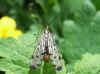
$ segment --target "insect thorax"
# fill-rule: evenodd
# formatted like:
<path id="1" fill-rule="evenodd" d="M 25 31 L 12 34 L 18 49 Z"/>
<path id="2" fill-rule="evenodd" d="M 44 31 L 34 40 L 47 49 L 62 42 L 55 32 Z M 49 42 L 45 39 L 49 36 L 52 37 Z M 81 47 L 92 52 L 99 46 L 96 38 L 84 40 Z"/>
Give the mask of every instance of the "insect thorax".
<path id="1" fill-rule="evenodd" d="M 48 41 L 45 41 L 45 46 L 43 54 L 43 56 L 50 56 L 48 44 Z"/>

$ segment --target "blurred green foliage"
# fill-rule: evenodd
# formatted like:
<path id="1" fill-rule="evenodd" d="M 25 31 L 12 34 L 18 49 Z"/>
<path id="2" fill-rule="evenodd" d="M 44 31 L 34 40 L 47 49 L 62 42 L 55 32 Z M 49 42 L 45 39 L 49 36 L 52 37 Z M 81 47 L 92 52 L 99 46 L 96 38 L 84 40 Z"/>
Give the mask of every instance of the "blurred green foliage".
<path id="1" fill-rule="evenodd" d="M 100 12 L 100 5 L 99 7 L 100 1 L 98 0 L 75 0 L 77 1 L 69 0 L 0 0 L 0 17 L 5 16 L 9 16 L 15 19 L 18 25 L 17 28 L 19 28 L 25 33 L 17 40 L 15 40 L 11 38 L 5 39 L 0 39 L 0 58 L 1 56 L 0 63 L 0 70 L 4 71 L 8 74 L 32 74 L 30 73 L 39 74 L 45 74 L 45 71 L 41 70 L 40 69 L 34 72 L 35 71 L 29 71 L 29 64 L 30 58 L 34 49 L 34 46 L 36 46 L 35 40 L 38 38 L 38 32 L 42 32 L 40 31 L 48 25 L 49 25 L 50 30 L 54 35 L 56 39 L 57 45 L 62 52 L 63 58 L 65 63 L 63 67 L 64 67 L 64 69 L 61 73 L 57 72 L 54 73 L 57 74 L 65 74 L 66 70 L 67 72 L 67 74 L 100 74 L 100 65 L 99 61 L 100 55 Z M 47 74 L 51 74 L 49 70 Z"/>

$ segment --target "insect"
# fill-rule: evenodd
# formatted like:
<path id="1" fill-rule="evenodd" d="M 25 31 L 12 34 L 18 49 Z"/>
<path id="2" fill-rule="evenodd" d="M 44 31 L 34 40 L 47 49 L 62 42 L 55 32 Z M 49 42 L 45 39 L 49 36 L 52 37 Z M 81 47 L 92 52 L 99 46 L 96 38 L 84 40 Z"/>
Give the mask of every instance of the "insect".
<path id="1" fill-rule="evenodd" d="M 55 41 L 51 33 L 49 31 L 47 26 L 46 29 L 43 33 L 38 40 L 38 43 L 36 49 L 33 53 L 30 64 L 30 66 L 33 70 L 40 66 L 42 61 L 43 60 L 47 62 L 51 61 L 51 64 L 59 71 L 63 70 L 62 69 L 62 57 L 58 51 L 58 49 L 57 49 Z"/>

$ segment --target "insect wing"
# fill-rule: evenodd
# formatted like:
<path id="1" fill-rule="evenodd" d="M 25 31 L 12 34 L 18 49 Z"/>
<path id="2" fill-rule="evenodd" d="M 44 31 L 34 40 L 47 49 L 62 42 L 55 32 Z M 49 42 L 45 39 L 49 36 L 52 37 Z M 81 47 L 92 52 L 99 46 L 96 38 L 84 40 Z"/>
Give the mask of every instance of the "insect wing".
<path id="1" fill-rule="evenodd" d="M 62 70 L 62 57 L 58 51 L 57 47 L 56 46 L 55 40 L 54 40 L 52 35 L 50 33 L 48 37 L 48 41 L 49 53 L 51 54 L 50 57 L 52 65 L 59 71 Z"/>
<path id="2" fill-rule="evenodd" d="M 30 66 L 33 70 L 40 66 L 43 58 L 42 52 L 43 54 L 44 50 L 43 52 L 44 48 L 44 33 L 43 36 L 42 34 L 40 38 L 39 38 L 37 46 L 32 55 L 31 62 L 30 61 Z"/>
<path id="3" fill-rule="evenodd" d="M 49 52 L 50 59 L 53 66 L 59 71 L 62 69 L 62 58 L 61 60 L 62 57 L 59 53 L 57 47 L 56 46 L 55 39 L 54 41 L 53 37 L 48 30 L 48 26 L 47 28 L 44 33 L 43 33 L 38 41 L 38 44 L 35 51 L 34 52 L 32 56 L 31 63 L 30 65 L 32 69 L 36 69 L 39 65 L 40 66 L 42 60 L 46 53 L 46 55 L 48 55 L 46 51 L 48 50 Z M 47 46 L 47 49 L 44 48 Z"/>

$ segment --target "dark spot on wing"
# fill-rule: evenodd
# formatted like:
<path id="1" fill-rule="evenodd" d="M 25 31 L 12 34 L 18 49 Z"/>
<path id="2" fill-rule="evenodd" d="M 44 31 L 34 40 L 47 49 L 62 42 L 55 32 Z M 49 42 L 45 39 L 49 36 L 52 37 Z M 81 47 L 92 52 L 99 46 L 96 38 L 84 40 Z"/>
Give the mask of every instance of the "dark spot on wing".
<path id="1" fill-rule="evenodd" d="M 54 59 L 58 58 L 56 57 L 58 56 L 54 56 Z"/>
<path id="2" fill-rule="evenodd" d="M 37 50 L 39 50 L 39 46 L 38 45 Z"/>
<path id="3" fill-rule="evenodd" d="M 62 69 L 62 66 L 58 66 L 57 69 L 59 71 L 63 70 Z"/>
<path id="4" fill-rule="evenodd" d="M 37 44 L 40 45 L 40 43 Z"/>
<path id="5" fill-rule="evenodd" d="M 32 54 L 32 59 L 34 59 L 34 56 Z"/>
<path id="6" fill-rule="evenodd" d="M 56 47 L 54 47 L 54 50 L 56 50 Z"/>
<path id="7" fill-rule="evenodd" d="M 56 43 L 54 41 L 54 46 L 56 46 Z"/>
<path id="8" fill-rule="evenodd" d="M 44 53 L 41 53 L 41 55 L 44 55 Z"/>
<path id="9" fill-rule="evenodd" d="M 37 58 L 40 58 L 38 57 L 40 56 L 36 55 Z"/>
<path id="10" fill-rule="evenodd" d="M 56 50 L 56 48 L 53 49 Z"/>
<path id="11" fill-rule="evenodd" d="M 40 66 L 40 64 L 37 64 L 37 66 Z"/>
<path id="12" fill-rule="evenodd" d="M 31 66 L 29 67 L 33 70 L 37 68 L 35 66 Z"/>
<path id="13" fill-rule="evenodd" d="M 61 57 L 61 56 L 59 56 L 59 60 L 63 59 Z"/>

